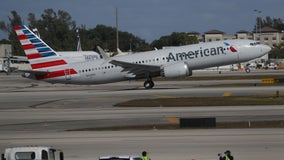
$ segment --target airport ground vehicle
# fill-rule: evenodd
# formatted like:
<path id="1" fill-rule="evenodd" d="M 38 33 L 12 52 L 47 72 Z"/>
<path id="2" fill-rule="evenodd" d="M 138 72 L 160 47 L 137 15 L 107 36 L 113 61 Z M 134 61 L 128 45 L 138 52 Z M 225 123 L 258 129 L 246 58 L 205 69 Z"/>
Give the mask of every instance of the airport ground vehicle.
<path id="1" fill-rule="evenodd" d="M 272 62 L 268 64 L 265 66 L 265 69 L 274 69 L 274 70 L 278 69 L 278 65 L 275 63 Z"/>
<path id="2" fill-rule="evenodd" d="M 126 155 L 128 156 L 105 156 L 99 157 L 99 160 L 142 160 L 140 156 L 132 156 Z"/>
<path id="3" fill-rule="evenodd" d="M 1 160 L 64 160 L 64 155 L 62 151 L 51 147 L 45 146 L 38 146 L 36 147 L 18 147 L 6 148 L 4 154 L 1 154 Z"/>

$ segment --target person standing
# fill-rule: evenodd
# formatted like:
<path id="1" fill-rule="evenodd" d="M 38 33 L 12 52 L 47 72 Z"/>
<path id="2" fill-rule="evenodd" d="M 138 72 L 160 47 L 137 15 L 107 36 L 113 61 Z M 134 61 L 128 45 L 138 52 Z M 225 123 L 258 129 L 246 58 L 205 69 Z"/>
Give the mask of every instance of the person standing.
<path id="1" fill-rule="evenodd" d="M 145 151 L 142 152 L 142 158 L 141 156 L 142 160 L 152 160 L 147 156 L 147 152 Z"/>
<path id="2" fill-rule="evenodd" d="M 219 160 L 234 160 L 234 158 L 231 154 L 230 150 L 226 150 L 228 151 L 224 152 L 225 156 L 221 156 L 219 153 Z"/>

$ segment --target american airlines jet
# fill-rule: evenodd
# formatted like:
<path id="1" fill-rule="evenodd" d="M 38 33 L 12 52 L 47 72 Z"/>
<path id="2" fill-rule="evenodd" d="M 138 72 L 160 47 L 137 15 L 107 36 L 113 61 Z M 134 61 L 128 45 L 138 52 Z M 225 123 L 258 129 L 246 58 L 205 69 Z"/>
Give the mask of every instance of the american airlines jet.
<path id="1" fill-rule="evenodd" d="M 192 75 L 192 70 L 201 69 L 244 62 L 263 56 L 271 50 L 270 46 L 259 44 L 258 42 L 250 40 L 229 40 L 212 42 L 176 47 L 170 49 L 156 50 L 121 56 L 109 57 L 105 55 L 103 51 L 101 51 L 103 58 L 92 61 L 84 61 L 79 62 L 68 60 L 61 56 L 50 47 L 42 40 L 25 26 L 22 25 L 16 26 L 14 28 L 27 57 L 32 69 L 25 73 L 25 77 L 38 80 L 41 80 L 52 83 L 81 84 L 99 84 L 116 82 L 125 80 L 138 79 L 146 79 L 143 86 L 147 89 L 155 87 L 152 77 L 162 76 L 163 77 L 184 77 Z"/>

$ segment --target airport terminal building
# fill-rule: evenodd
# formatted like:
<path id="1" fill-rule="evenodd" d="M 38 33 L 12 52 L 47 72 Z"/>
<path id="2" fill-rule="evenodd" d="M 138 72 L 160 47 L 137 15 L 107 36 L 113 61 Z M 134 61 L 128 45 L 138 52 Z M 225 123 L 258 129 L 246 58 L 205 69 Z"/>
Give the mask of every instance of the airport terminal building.
<path id="1" fill-rule="evenodd" d="M 196 32 L 189 32 L 188 35 L 191 36 L 197 36 L 198 40 L 201 42 L 219 41 L 223 40 L 234 39 L 249 39 L 253 40 L 260 41 L 261 44 L 266 44 L 272 47 L 281 43 L 284 43 L 284 35 L 283 31 L 279 31 L 270 27 L 264 27 L 254 32 L 251 32 L 253 33 L 243 30 L 239 30 L 241 31 L 236 32 L 236 34 L 226 34 L 226 33 L 219 30 L 214 29 L 206 32 L 202 36 L 200 33 Z"/>
<path id="2" fill-rule="evenodd" d="M 7 57 L 10 57 L 12 50 L 12 48 L 10 44 L 0 44 L 0 72 L 6 72 L 8 68 L 8 67 L 9 63 L 8 65 Z"/>

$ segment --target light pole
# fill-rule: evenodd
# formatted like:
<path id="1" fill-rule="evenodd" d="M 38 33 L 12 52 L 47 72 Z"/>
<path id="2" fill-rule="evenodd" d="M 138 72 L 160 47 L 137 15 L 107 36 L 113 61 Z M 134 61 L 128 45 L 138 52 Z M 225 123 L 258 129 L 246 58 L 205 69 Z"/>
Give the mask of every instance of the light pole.
<path id="1" fill-rule="evenodd" d="M 119 48 L 119 38 L 118 25 L 118 10 L 116 6 L 116 47 Z"/>
<path id="2" fill-rule="evenodd" d="M 77 27 L 76 31 L 77 37 L 77 51 L 82 51 L 80 37 L 79 30 Z"/>
<path id="3" fill-rule="evenodd" d="M 261 18 L 261 15 L 262 11 L 256 9 L 253 11 L 257 13 L 257 20 L 256 24 L 257 22 L 256 27 L 256 35 L 257 33 L 257 29 L 259 26 L 259 42 L 261 39 L 260 40 L 261 36 L 261 20 L 260 22 Z"/>

